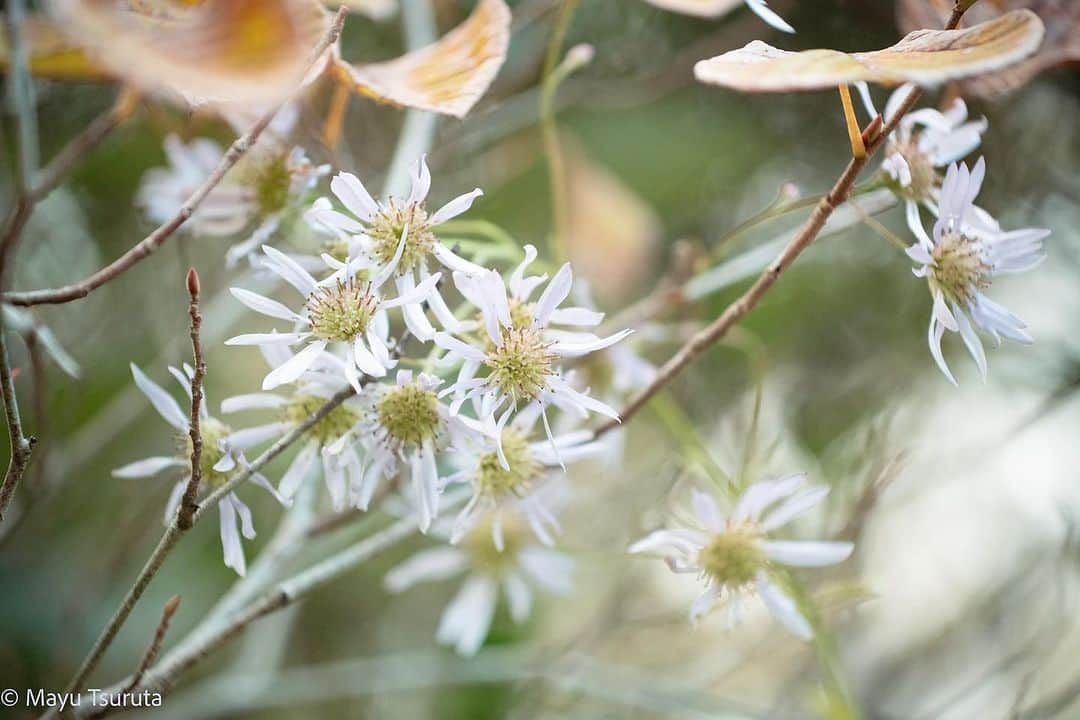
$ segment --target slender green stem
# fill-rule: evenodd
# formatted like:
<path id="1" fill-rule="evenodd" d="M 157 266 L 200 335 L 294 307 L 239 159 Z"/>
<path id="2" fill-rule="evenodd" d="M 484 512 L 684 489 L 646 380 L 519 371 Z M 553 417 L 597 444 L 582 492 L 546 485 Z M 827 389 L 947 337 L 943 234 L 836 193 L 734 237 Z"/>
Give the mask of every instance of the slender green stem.
<path id="1" fill-rule="evenodd" d="M 715 461 L 702 440 L 694 424 L 668 391 L 664 391 L 653 398 L 649 406 L 653 413 L 660 419 L 671 435 L 681 446 L 683 453 L 699 465 L 717 486 L 732 494 L 736 491 L 733 480 Z"/>
<path id="2" fill-rule="evenodd" d="M 553 255 L 560 264 L 568 258 L 568 244 L 569 214 L 566 186 L 565 162 L 555 117 L 555 97 L 559 84 L 572 71 L 559 63 L 562 49 L 569 26 L 579 0 L 563 0 L 555 26 L 548 44 L 540 95 L 540 119 L 544 148 L 548 163 L 550 188 L 554 226 L 552 240 Z"/>

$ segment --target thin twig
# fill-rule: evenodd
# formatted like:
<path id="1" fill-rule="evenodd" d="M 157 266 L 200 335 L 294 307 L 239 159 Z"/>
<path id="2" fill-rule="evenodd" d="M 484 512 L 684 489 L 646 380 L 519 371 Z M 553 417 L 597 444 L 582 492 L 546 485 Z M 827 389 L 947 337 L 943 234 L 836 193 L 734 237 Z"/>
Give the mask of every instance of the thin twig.
<path id="1" fill-rule="evenodd" d="M 45 198 L 71 173 L 75 166 L 116 129 L 130 118 L 138 104 L 138 94 L 131 89 L 122 89 L 114 105 L 93 120 L 77 135 L 68 142 L 39 173 L 33 186 L 27 190 L 31 201 L 36 204 Z"/>
<path id="2" fill-rule="evenodd" d="M 189 434 L 191 445 L 190 461 L 191 473 L 178 510 L 177 522 L 182 530 L 190 530 L 197 505 L 196 500 L 202 476 L 202 466 L 203 444 L 200 419 L 203 405 L 203 386 L 206 370 L 200 339 L 200 333 L 202 318 L 199 305 L 200 291 L 200 282 L 198 274 L 194 268 L 190 268 L 186 278 L 186 285 L 189 295 L 190 337 L 193 353 L 194 371 L 191 383 L 191 403 L 189 425 Z"/>
<path id="3" fill-rule="evenodd" d="M 67 687 L 67 692 L 76 692 L 96 667 L 150 582 L 160 569 L 162 564 L 184 532 L 175 519 L 168 527 L 133 584 Z M 350 387 L 334 395 L 315 413 L 278 440 L 251 463 L 205 497 L 197 507 L 192 518 L 192 526 L 198 522 L 206 507 L 213 506 L 226 495 L 248 480 L 345 400 L 354 395 L 355 391 Z"/>
<path id="4" fill-rule="evenodd" d="M 81 281 L 59 288 L 5 294 L 2 299 L 11 304 L 25 306 L 44 304 L 62 304 L 85 297 L 95 290 L 119 276 L 150 255 L 168 240 L 194 213 L 199 206 L 246 152 L 250 149 L 284 104 L 290 101 L 290 97 L 265 114 L 231 145 L 216 167 L 173 216 L 115 261 Z M 316 47 L 313 54 L 316 62 L 321 58 L 326 49 L 334 43 L 339 35 L 347 11 L 344 7 L 337 14 L 327 33 Z"/>
<path id="5" fill-rule="evenodd" d="M 908 95 L 897 112 L 883 128 L 881 116 L 876 117 L 862 133 L 867 152 L 862 158 L 852 158 L 847 167 L 828 194 L 821 199 L 808 219 L 780 254 L 763 272 L 749 289 L 725 309 L 717 319 L 696 334 L 659 369 L 654 380 L 632 399 L 620 413 L 620 420 L 609 421 L 597 429 L 596 437 L 610 431 L 639 412 L 654 396 L 706 350 L 725 336 L 728 331 L 757 305 L 768 291 L 795 260 L 816 238 L 833 212 L 847 200 L 859 174 L 877 149 L 881 147 L 904 115 L 912 108 L 923 92 L 916 87 Z"/>
<path id="6" fill-rule="evenodd" d="M 10 445 L 10 459 L 3 482 L 0 486 L 0 520 L 1 522 L 18 485 L 25 474 L 30 461 L 35 439 L 24 435 L 13 381 L 6 341 L 6 329 L 0 312 L 0 390 L 2 394 Z"/>
<path id="7" fill-rule="evenodd" d="M 124 692 L 129 692 L 137 686 L 158 655 L 162 646 L 172 618 L 180 604 L 182 598 L 178 595 L 174 595 L 165 605 L 151 644 L 144 655 L 139 666 Z"/>

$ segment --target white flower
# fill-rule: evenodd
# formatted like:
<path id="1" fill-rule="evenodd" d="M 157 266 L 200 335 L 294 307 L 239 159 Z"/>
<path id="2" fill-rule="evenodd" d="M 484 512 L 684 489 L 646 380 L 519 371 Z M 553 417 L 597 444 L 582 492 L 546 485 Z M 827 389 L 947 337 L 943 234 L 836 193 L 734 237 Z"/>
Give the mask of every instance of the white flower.
<path id="1" fill-rule="evenodd" d="M 484 269 L 460 257 L 438 239 L 434 231 L 435 227 L 466 212 L 482 191 L 478 188 L 454 199 L 432 214 L 428 214 L 425 203 L 431 184 L 431 176 L 425 158 L 421 157 L 412 170 L 412 194 L 406 199 L 391 198 L 383 203 L 376 202 L 358 178 L 350 173 L 340 173 L 331 180 L 331 190 L 353 217 L 334 210 L 329 199 L 320 197 L 306 215 L 310 225 L 334 233 L 341 245 L 334 256 L 364 257 L 366 266 L 380 273 L 392 273 L 399 296 L 411 295 L 415 287 L 430 281 L 429 257 L 450 270 L 474 274 Z M 418 301 L 403 304 L 404 317 L 411 333 L 422 341 L 430 340 L 435 331 Z M 455 331 L 459 329 L 459 324 L 436 287 L 426 299 L 443 328 Z"/>
<path id="2" fill-rule="evenodd" d="M 559 552 L 529 543 L 526 532 L 517 525 L 508 524 L 504 530 L 505 544 L 501 551 L 495 548 L 488 528 L 476 528 L 459 546 L 442 546 L 420 551 L 387 573 L 383 582 L 389 592 L 400 593 L 421 582 L 446 580 L 467 573 L 461 589 L 443 611 L 436 635 L 438 643 L 454 648 L 460 655 L 474 655 L 486 639 L 495 613 L 500 587 L 507 600 L 511 619 L 519 624 L 529 617 L 533 604 L 533 586 L 558 597 L 568 595 L 572 588 L 573 559 Z"/>
<path id="3" fill-rule="evenodd" d="M 293 130 L 298 117 L 296 108 L 290 105 L 278 113 L 254 145 L 196 209 L 185 225 L 193 233 L 214 236 L 233 236 L 255 222 L 254 228 L 246 239 L 232 246 L 226 254 L 226 263 L 229 268 L 242 259 L 249 257 L 275 234 L 285 216 L 294 210 L 321 178 L 329 172 L 329 165 L 313 165 L 302 147 L 289 145 L 285 139 Z M 211 139 L 197 138 L 185 144 L 173 134 L 163 142 L 170 167 L 150 169 L 143 177 L 136 200 L 153 222 L 163 223 L 175 216 L 192 192 L 198 188 L 220 163 L 224 156 L 222 148 Z M 233 113 L 226 116 L 239 133 L 244 131 L 255 121 L 252 113 Z"/>
<path id="4" fill-rule="evenodd" d="M 166 422 L 176 430 L 176 444 L 180 449 L 176 455 L 151 457 L 131 463 L 113 471 L 113 476 L 125 478 L 149 477 L 169 468 L 182 469 L 182 476 L 175 484 L 166 505 L 163 519 L 167 525 L 175 515 L 190 478 L 191 461 L 190 417 L 168 392 L 148 378 L 138 367 L 132 364 L 131 369 L 136 385 Z M 212 489 L 224 483 L 238 466 L 247 465 L 242 453 L 228 443 L 227 438 L 232 432 L 231 428 L 207 413 L 204 394 L 199 423 L 203 444 L 201 460 L 201 488 Z M 240 575 L 245 575 L 246 567 L 240 533 L 249 540 L 255 537 L 250 509 L 231 491 L 219 501 L 220 531 L 226 566 L 232 568 Z M 193 369 L 185 365 L 184 372 L 169 366 L 170 372 L 187 392 L 190 401 Z M 284 501 L 261 474 L 253 473 L 251 481 L 269 491 L 280 501 Z"/>
<path id="5" fill-rule="evenodd" d="M 956 98 L 944 113 L 932 108 L 924 108 L 907 113 L 890 137 L 884 152 L 885 158 L 881 168 L 890 179 L 892 188 L 905 205 L 907 223 L 914 233 L 919 234 L 923 229 L 919 206 L 924 206 L 937 216 L 942 177 L 937 170 L 962 159 L 978 148 L 988 124 L 985 118 L 969 121 L 967 107 L 962 98 Z M 913 85 L 905 84 L 892 93 L 886 106 L 884 119 L 892 118 L 912 89 Z M 857 85 L 867 110 L 872 117 L 877 115 L 866 82 Z"/>
<path id="6" fill-rule="evenodd" d="M 351 262 L 341 263 L 328 256 L 323 259 L 334 272 L 328 279 L 318 282 L 294 260 L 272 247 L 264 246 L 264 266 L 283 279 L 303 296 L 304 304 L 299 313 L 277 301 L 241 288 L 230 288 L 232 294 L 245 305 L 259 313 L 294 323 L 293 332 L 244 334 L 227 340 L 228 345 L 304 344 L 304 348 L 286 362 L 273 370 L 263 380 L 262 389 L 269 390 L 294 381 L 318 363 L 336 363 L 341 366 L 347 381 L 360 391 L 359 373 L 382 378 L 396 363 L 390 354 L 388 309 L 426 300 L 441 276 L 437 272 L 407 293 L 390 300 L 381 297 L 380 289 L 390 275 L 386 271 L 374 276 L 368 281 L 363 281 L 353 272 Z M 344 363 L 331 350 L 347 346 L 349 361 Z"/>
<path id="7" fill-rule="evenodd" d="M 164 140 L 164 149 L 169 164 L 168 168 L 154 168 L 144 173 L 136 198 L 136 204 L 141 206 L 151 221 L 160 224 L 173 218 L 188 198 L 205 180 L 221 161 L 225 151 L 215 142 L 204 138 L 195 138 L 186 144 L 173 134 Z M 219 183 L 196 209 L 184 226 L 193 233 L 214 236 L 230 236 L 240 231 L 250 222 L 254 208 L 254 194 L 250 188 L 230 183 Z"/>
<path id="8" fill-rule="evenodd" d="M 660 530 L 633 544 L 628 551 L 632 553 L 664 551 L 669 568 L 675 573 L 698 573 L 706 587 L 690 608 L 690 619 L 695 622 L 723 599 L 730 603 L 729 621 L 732 625 L 740 621 L 742 595 L 757 592 L 775 618 L 800 638 L 811 639 L 813 629 L 797 608 L 795 602 L 770 579 L 770 567 L 774 564 L 805 567 L 819 567 L 842 562 L 852 553 L 851 543 L 770 540 L 766 535 L 817 505 L 828 494 L 827 486 L 798 491 L 806 478 L 802 475 L 794 475 L 778 480 L 755 483 L 744 492 L 729 518 L 725 519 L 711 496 L 695 490 L 692 499 L 698 527 Z"/>
<path id="9" fill-rule="evenodd" d="M 331 453 L 328 448 L 353 429 L 360 419 L 363 403 L 358 397 L 350 397 L 304 433 L 299 440 L 300 449 L 282 476 L 278 486 L 278 494 L 290 501 L 318 462 L 334 509 L 340 511 L 346 507 L 349 487 L 360 483 L 364 466 L 353 445 L 346 445 Z M 223 414 L 258 409 L 274 411 L 278 418 L 273 422 L 236 431 L 227 437 L 229 447 L 242 450 L 282 437 L 302 424 L 344 386 L 329 373 L 308 372 L 301 377 L 288 395 L 257 393 L 236 396 L 223 400 L 221 407 Z M 271 368 L 277 368 L 289 361 L 293 356 L 286 346 L 270 344 L 260 347 Z"/>
<path id="10" fill-rule="evenodd" d="M 572 289 L 573 279 L 570 263 L 563 265 L 535 302 L 529 300 L 535 290 L 546 280 L 546 276 L 525 277 L 525 269 L 536 256 L 535 247 L 525 246 L 526 256 L 506 284 L 498 273 L 487 270 L 477 276 L 454 272 L 455 283 L 461 293 L 481 311 L 483 333 L 462 336 L 464 340 L 442 331 L 434 336 L 435 343 L 448 351 L 446 361 L 462 363 L 456 382 L 443 393 L 454 392 L 452 408 L 456 411 L 466 399 L 472 399 L 480 417 L 507 405 L 507 414 L 523 403 L 540 407 L 549 438 L 550 432 L 545 410 L 550 404 L 584 418 L 592 411 L 616 419 L 618 415 L 611 407 L 576 389 L 559 372 L 556 363 L 562 358 L 578 358 L 614 345 L 633 331 L 624 330 L 602 339 L 593 333 L 561 329 L 556 326 L 589 327 L 599 324 L 604 314 L 582 307 L 559 308 Z"/>
<path id="11" fill-rule="evenodd" d="M 552 503 L 559 484 L 550 482 L 554 471 L 564 468 L 564 464 L 599 455 L 605 449 L 601 443 L 593 441 L 593 433 L 584 429 L 559 435 L 552 440 L 529 441 L 539 417 L 539 406 L 533 406 L 518 414 L 500 433 L 498 442 L 490 436 L 474 436 L 459 444 L 449 458 L 458 471 L 446 479 L 448 483 L 469 483 L 473 495 L 454 521 L 450 541 L 456 544 L 486 518 L 490 521 L 493 540 L 497 549 L 504 549 L 503 514 L 506 509 L 517 511 L 525 518 L 537 539 L 549 546 L 554 544 L 553 535 L 560 531 Z"/>
<path id="12" fill-rule="evenodd" d="M 907 254 L 920 266 L 913 271 L 917 276 L 927 278 L 933 302 L 928 338 L 931 352 L 938 366 L 951 382 L 956 382 L 945 361 L 940 347 L 945 328 L 959 333 L 985 380 L 987 365 L 984 349 L 975 329 L 986 331 L 997 343 L 1003 338 L 1026 344 L 1031 342 L 1024 322 L 984 295 L 997 275 L 1017 273 L 1031 269 L 1043 259 L 1042 240 L 1050 234 L 1050 230 L 1031 228 L 1004 232 L 994 219 L 974 204 L 985 176 L 985 162 L 981 157 L 971 171 L 963 164 L 949 166 L 940 195 L 940 217 L 934 225 L 932 240 L 920 225 L 916 234 L 920 241 L 908 249 Z"/>
<path id="13" fill-rule="evenodd" d="M 358 424 L 326 450 L 331 453 L 345 452 L 350 444 L 359 440 L 365 448 L 365 467 L 349 488 L 353 504 L 366 509 L 381 479 L 407 471 L 411 486 L 411 496 L 418 514 L 418 524 L 421 532 L 427 532 L 439 512 L 439 497 L 446 483 L 441 480 L 435 454 L 448 447 L 457 448 L 467 435 L 494 432 L 493 420 L 486 424 L 465 417 L 452 415 L 435 393 L 441 382 L 437 377 L 423 373 L 415 376 L 412 371 L 398 370 L 395 384 L 368 385 L 361 393 L 362 407 Z"/>

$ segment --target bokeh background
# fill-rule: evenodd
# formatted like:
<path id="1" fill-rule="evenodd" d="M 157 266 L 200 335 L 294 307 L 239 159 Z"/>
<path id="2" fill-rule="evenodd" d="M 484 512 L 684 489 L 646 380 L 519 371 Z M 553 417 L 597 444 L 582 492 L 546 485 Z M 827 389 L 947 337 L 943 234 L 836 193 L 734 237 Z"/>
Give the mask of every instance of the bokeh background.
<path id="1" fill-rule="evenodd" d="M 990 171 L 980 202 L 1009 227 L 1049 226 L 1048 259 L 1038 270 L 996 282 L 991 295 L 1028 321 L 1036 344 L 990 350 L 990 378 L 984 384 L 955 336 L 945 343 L 960 389 L 940 376 L 925 346 L 931 300 L 906 257 L 860 221 L 814 244 L 745 322 L 733 342 L 716 347 L 673 385 L 670 397 L 690 417 L 710 455 L 724 468 L 735 470 L 751 445 L 751 471 L 761 478 L 799 470 L 834 488 L 826 509 L 796 526 L 800 536 L 851 536 L 858 546 L 851 561 L 807 579 L 834 633 L 836 672 L 868 718 L 1080 718 L 1080 339 L 1080 77 L 1059 69 L 995 100 L 968 99 L 971 112 L 990 120 L 982 149 Z M 576 592 L 568 599 L 544 601 L 524 627 L 501 614 L 485 649 L 467 661 L 433 644 L 438 616 L 457 584 L 431 585 L 394 597 L 380 589 L 385 570 L 428 542 L 420 538 L 397 547 L 294 608 L 263 621 L 190 674 L 154 717 L 363 718 L 771 718 L 838 717 L 820 698 L 824 672 L 819 656 L 755 608 L 743 626 L 728 631 L 721 612 L 695 628 L 685 620 L 696 582 L 624 552 L 628 542 L 664 522 L 674 489 L 698 478 L 699 468 L 656 411 L 646 411 L 625 429 L 624 456 L 576 467 L 562 546 L 578 560 Z M 700 270 L 711 257 L 730 263 L 730 285 L 663 318 L 663 340 L 639 346 L 652 361 L 663 362 L 687 330 L 719 313 L 772 254 L 753 251 L 785 239 L 804 216 L 793 213 L 717 246 L 739 222 L 769 205 L 786 182 L 807 196 L 828 190 L 849 152 L 836 95 L 743 96 L 694 83 L 692 62 L 761 38 L 788 48 L 872 49 L 899 38 L 896 3 L 878 0 L 771 3 L 800 33 L 781 38 L 744 8 L 712 22 L 676 15 L 635 0 L 583 0 L 571 26 L 567 43 L 591 42 L 597 56 L 559 91 L 560 125 L 570 163 L 572 254 L 606 310 L 617 312 L 647 294 L 675 261 Z M 111 468 L 172 449 L 170 433 L 134 389 L 127 364 L 134 361 L 164 383 L 164 366 L 187 360 L 185 271 L 195 265 L 203 277 L 211 402 L 256 388 L 264 370 L 256 353 L 221 345 L 250 318 L 224 289 L 251 281 L 223 268 L 221 240 L 179 235 L 148 260 L 83 301 L 34 311 L 82 367 L 77 381 L 47 361 L 41 397 L 34 395 L 32 364 L 21 341 L 11 341 L 27 427 L 43 437 L 42 451 L 0 538 L 0 687 L 59 687 L 73 671 L 156 541 L 170 481 L 113 479 Z M 551 1 L 519 0 L 509 58 L 491 92 L 465 121 L 441 120 L 431 156 L 436 201 L 479 185 L 487 192 L 468 217 L 496 222 L 520 241 L 545 247 L 551 230 L 550 193 L 537 116 L 539 74 L 553 17 Z M 35 213 L 17 256 L 14 285 L 20 289 L 54 286 L 88 274 L 153 229 L 131 202 L 143 172 L 164 162 L 160 143 L 167 133 L 230 139 L 227 126 L 162 105 L 148 105 L 96 152 Z M 143 652 L 164 602 L 177 592 L 184 599 L 169 636 L 176 641 L 235 579 L 222 560 L 214 522 L 188 535 L 151 586 L 94 677 L 104 685 L 131 671 Z M 331 153 L 316 142 L 325 97 L 315 96 L 303 119 L 310 154 L 381 185 L 403 113 L 353 98 L 341 144 Z M 43 156 L 49 156 L 114 100 L 115 87 L 41 82 L 38 90 Z M 401 24 L 353 17 L 345 30 L 346 57 L 375 61 L 402 51 Z M 250 492 L 260 537 L 245 546 L 251 559 L 282 514 L 269 497 Z M 325 538 L 300 557 L 317 558 L 360 537 L 379 516 Z M 440 28 L 456 25 L 472 3 L 436 1 Z M 3 189 L 10 198 L 12 123 L 4 116 Z M 888 230 L 909 240 L 900 210 L 875 215 Z"/>

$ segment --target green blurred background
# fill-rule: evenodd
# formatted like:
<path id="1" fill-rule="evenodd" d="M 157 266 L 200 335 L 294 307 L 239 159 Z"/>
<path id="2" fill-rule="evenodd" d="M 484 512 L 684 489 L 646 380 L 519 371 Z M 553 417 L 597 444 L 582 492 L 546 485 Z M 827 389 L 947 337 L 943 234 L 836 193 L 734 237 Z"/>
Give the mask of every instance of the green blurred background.
<path id="1" fill-rule="evenodd" d="M 802 470 L 835 488 L 827 513 L 799 526 L 805 534 L 851 532 L 860 547 L 853 561 L 816 579 L 815 592 L 834 630 L 841 673 L 867 718 L 1080 718 L 1080 642 L 1077 595 L 1080 566 L 1080 409 L 1073 394 L 1080 380 L 1080 173 L 1080 78 L 1058 70 L 995 102 L 969 100 L 970 111 L 991 122 L 982 147 L 990 172 L 981 201 L 1006 227 L 1049 226 L 1048 260 L 1035 271 L 998 282 L 990 294 L 1029 322 L 1035 346 L 990 349 L 990 379 L 984 385 L 954 336 L 945 350 L 962 386 L 954 390 L 935 368 L 925 345 L 931 300 L 907 258 L 863 224 L 814 244 L 743 325 L 742 346 L 765 348 L 759 357 L 732 346 L 717 347 L 673 385 L 672 392 L 721 466 L 733 468 L 752 434 L 762 476 Z M 380 589 L 383 572 L 425 541 L 398 547 L 293 609 L 264 621 L 191 673 L 156 715 L 170 717 L 526 718 L 816 717 L 823 669 L 813 651 L 757 614 L 733 632 L 715 617 L 694 629 L 684 620 L 694 583 L 623 552 L 629 541 L 661 522 L 672 482 L 694 476 L 666 427 L 647 411 L 626 429 L 626 460 L 578 467 L 562 545 L 578 559 L 577 590 L 570 599 L 545 601 L 523 628 L 501 616 L 487 646 L 476 659 L 460 660 L 433 644 L 438 614 L 457 587 L 450 582 L 391 597 Z M 836 95 L 743 96 L 693 82 L 692 62 L 761 38 L 787 48 L 872 49 L 899 38 L 894 2 L 776 1 L 772 4 L 800 33 L 780 38 L 742 6 L 722 20 L 706 21 L 665 12 L 637 0 L 582 0 L 567 41 L 594 44 L 596 60 L 560 90 L 560 125 L 583 200 L 571 241 L 606 309 L 616 311 L 650 291 L 678 242 L 698 262 L 733 226 L 768 205 L 787 181 L 807 195 L 828 190 L 849 152 Z M 179 235 L 143 263 L 83 301 L 34 311 L 83 368 L 77 381 L 48 364 L 42 454 L 18 502 L 32 507 L 0 541 L 0 687 L 58 687 L 69 677 L 157 540 L 169 481 L 113 479 L 111 468 L 173 447 L 168 430 L 132 387 L 129 361 L 165 384 L 164 366 L 187 360 L 185 271 L 197 267 L 204 287 L 210 401 L 256 389 L 263 370 L 257 353 L 219 343 L 252 319 L 223 291 L 238 278 L 223 267 L 224 241 Z M 487 192 L 468 217 L 496 222 L 520 240 L 545 247 L 551 228 L 547 170 L 536 122 L 538 78 L 552 18 L 551 2 L 517 1 L 510 55 L 492 91 L 465 121 L 441 120 L 431 159 L 437 201 L 478 185 Z M 19 290 L 55 286 L 87 275 L 153 229 L 131 202 L 143 172 L 163 163 L 163 135 L 230 137 L 225 126 L 154 104 L 108 139 L 34 214 L 18 253 L 13 283 Z M 221 563 L 219 537 L 209 522 L 188 535 L 154 582 L 94 677 L 102 685 L 130 672 L 143 652 L 166 598 L 184 597 L 169 637 L 179 639 L 235 578 Z M 330 154 L 315 143 L 325 97 L 315 96 L 303 119 L 311 154 L 380 186 L 402 120 L 401 112 L 353 98 L 342 144 Z M 48 157 L 114 100 L 114 87 L 42 82 L 37 85 L 43 157 Z M 346 58 L 382 60 L 401 52 L 400 24 L 352 17 L 345 31 Z M 717 313 L 746 286 L 743 280 L 670 318 L 674 334 Z M 720 251 L 729 258 L 785 236 L 803 216 L 796 214 L 755 229 Z M 21 404 L 29 430 L 40 432 L 25 347 L 11 339 Z M 260 537 L 245 546 L 250 560 L 270 534 L 282 511 L 267 497 L 249 491 Z M 4 198 L 10 198 L 13 123 L 4 117 Z M 313 558 L 363 535 L 363 525 L 346 529 L 310 551 Z M 442 29 L 459 22 L 469 3 L 437 2 Z M 889 230 L 910 241 L 900 210 L 877 216 Z M 662 342 L 642 346 L 648 358 L 661 363 L 676 347 Z M 756 386 L 762 389 L 761 422 L 749 430 Z M 759 387 L 753 362 L 765 363 Z"/>

